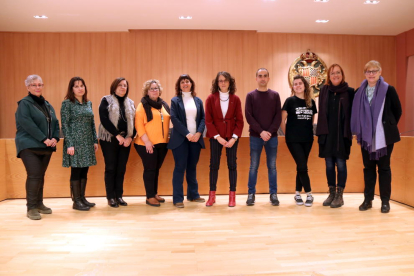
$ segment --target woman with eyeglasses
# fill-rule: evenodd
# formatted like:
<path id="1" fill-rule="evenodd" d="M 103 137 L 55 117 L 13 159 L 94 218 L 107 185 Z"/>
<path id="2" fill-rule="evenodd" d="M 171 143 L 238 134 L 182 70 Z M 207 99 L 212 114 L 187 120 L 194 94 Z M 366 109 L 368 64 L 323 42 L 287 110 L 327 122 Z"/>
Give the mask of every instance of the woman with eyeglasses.
<path id="1" fill-rule="evenodd" d="M 134 102 L 128 96 L 129 88 L 127 80 L 121 77 L 114 80 L 111 85 L 110 90 L 110 95 L 104 96 L 99 107 L 100 123 L 98 136 L 105 162 L 105 182 L 108 205 L 114 208 L 121 206 L 127 206 L 127 202 L 123 201 L 123 187 L 124 177 L 126 170 L 126 166 L 129 156 L 132 139 L 136 133 L 134 125 L 135 111 Z"/>
<path id="2" fill-rule="evenodd" d="M 212 206 L 215 202 L 216 191 L 221 155 L 223 147 L 226 147 L 227 164 L 229 171 L 229 207 L 233 207 L 237 204 L 235 199 L 237 182 L 237 157 L 238 139 L 242 133 L 244 123 L 240 99 L 235 94 L 237 90 L 235 80 L 228 72 L 222 71 L 217 73 L 216 77 L 212 82 L 211 92 L 206 101 L 206 119 L 207 135 L 210 139 L 210 175 L 209 173 L 210 185 L 209 198 L 205 206 Z"/>
<path id="3" fill-rule="evenodd" d="M 297 205 L 304 205 L 307 207 L 312 207 L 314 199 L 312 195 L 310 179 L 308 173 L 308 158 L 314 141 L 313 132 L 313 127 L 314 117 L 317 112 L 316 106 L 309 84 L 303 76 L 298 75 L 293 78 L 291 97 L 287 98 L 282 108 L 282 115 L 281 128 L 285 135 L 285 140 L 288 148 L 297 166 L 296 183 L 296 192 L 294 199 Z M 304 204 L 300 194 L 303 188 L 306 194 L 306 200 Z"/>
<path id="4" fill-rule="evenodd" d="M 158 182 L 159 172 L 168 151 L 167 147 L 169 131 L 170 115 L 170 109 L 167 103 L 160 98 L 163 88 L 158 80 L 152 79 L 145 82 L 143 86 L 143 96 L 140 103 L 138 104 L 135 119 L 135 126 L 138 134 L 135 140 L 135 148 L 142 160 L 144 168 L 143 177 L 146 193 L 146 204 L 155 207 L 159 207 L 160 203 L 164 203 L 166 200 L 158 195 Z"/>
<path id="5" fill-rule="evenodd" d="M 25 85 L 28 91 L 28 95 L 18 102 L 18 107 L 15 116 L 17 130 L 15 140 L 17 152 L 17 157 L 22 159 L 24 165 L 27 173 L 26 184 L 27 218 L 34 220 L 41 220 L 41 214 L 52 214 L 52 209 L 45 206 L 43 202 L 44 180 L 45 175 L 52 153 L 56 151 L 56 145 L 59 140 L 59 125 L 54 108 L 45 99 L 42 94 L 44 85 L 41 77 L 37 75 L 29 75 L 25 81 Z"/>
<path id="6" fill-rule="evenodd" d="M 198 194 L 198 184 L 196 174 L 196 169 L 201 150 L 205 148 L 203 137 L 205 125 L 205 115 L 202 100 L 196 96 L 195 87 L 195 83 L 187 73 L 178 78 L 175 85 L 176 95 L 171 101 L 171 119 L 173 126 L 170 140 L 167 147 L 172 150 L 175 163 L 173 175 L 173 204 L 178 208 L 184 208 L 184 199 L 183 188 L 184 174 L 186 175 L 187 185 L 187 201 L 202 203 L 206 201 Z"/>
<path id="7" fill-rule="evenodd" d="M 396 142 L 400 141 L 400 134 L 397 126 L 402 114 L 401 104 L 397 93 L 394 87 L 388 84 L 381 75 L 382 71 L 381 65 L 378 61 L 372 60 L 365 65 L 364 69 L 365 79 L 357 90 L 353 102 L 351 120 L 351 131 L 356 136 L 358 144 L 361 144 L 361 149 L 364 167 L 364 180 L 365 184 L 364 193 L 364 201 L 359 207 L 359 211 L 365 211 L 372 208 L 372 202 L 374 195 L 378 169 L 379 186 L 381 202 L 381 212 L 386 213 L 390 212 L 391 179 L 391 173 L 390 160 L 394 145 Z"/>
<path id="8" fill-rule="evenodd" d="M 92 203 L 86 200 L 85 193 L 87 182 L 87 177 L 89 166 L 93 166 L 97 164 L 95 154 L 98 149 L 98 142 L 97 138 L 92 104 L 87 97 L 87 88 L 84 80 L 80 77 L 73 77 L 69 83 L 65 99 L 62 103 L 61 111 L 62 131 L 64 135 L 63 162 L 63 167 L 71 167 L 70 185 L 73 204 L 73 209 L 83 211 L 89 211 L 90 207 L 94 207 L 96 203 Z"/>
<path id="9" fill-rule="evenodd" d="M 345 75 L 342 67 L 338 64 L 332 64 L 328 69 L 328 77 L 325 84 L 322 88 L 319 95 L 319 113 L 316 134 L 318 136 L 319 152 L 319 158 L 325 158 L 327 183 L 329 188 L 329 194 L 327 199 L 323 202 L 323 206 L 329 206 L 332 208 L 338 208 L 344 205 L 343 194 L 345 188 L 347 177 L 347 166 L 346 162 L 349 158 L 352 142 L 352 136 L 350 127 L 350 123 L 352 104 L 355 92 L 353 88 L 349 87 L 347 82 L 345 82 Z"/>

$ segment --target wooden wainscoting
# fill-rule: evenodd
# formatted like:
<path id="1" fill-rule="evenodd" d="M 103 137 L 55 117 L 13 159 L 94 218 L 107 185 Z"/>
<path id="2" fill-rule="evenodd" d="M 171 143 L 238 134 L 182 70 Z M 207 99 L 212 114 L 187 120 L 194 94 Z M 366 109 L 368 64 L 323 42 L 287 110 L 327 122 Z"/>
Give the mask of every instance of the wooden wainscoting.
<path id="1" fill-rule="evenodd" d="M 403 137 L 401 142 L 396 144 L 392 156 L 393 181 L 392 198 L 397 201 L 414 206 L 414 199 L 410 195 L 414 194 L 414 180 L 412 170 L 414 163 L 412 156 L 414 152 L 414 137 Z M 2 139 L 0 143 L 0 153 L 5 163 L 1 168 L 0 199 L 11 198 L 25 198 L 25 184 L 26 174 L 25 169 L 20 159 L 16 158 L 14 140 L 10 139 Z M 62 141 L 58 145 L 57 152 L 53 154 L 46 176 L 45 197 L 70 197 L 69 184 L 70 168 L 62 168 Z M 279 137 L 279 144 L 277 158 L 278 182 L 278 193 L 293 193 L 295 188 L 296 165 L 287 148 L 283 137 Z M 125 196 L 140 195 L 146 195 L 142 179 L 143 169 L 141 159 L 132 147 L 125 177 L 124 190 Z M 346 192 L 363 192 L 363 168 L 360 148 L 354 141 L 348 166 L 348 176 Z M 318 158 L 318 147 L 315 140 L 309 159 L 309 171 L 313 192 L 327 192 L 324 159 Z M 238 157 L 238 183 L 237 192 L 243 194 L 247 193 L 248 172 L 250 163 L 249 138 L 242 137 L 239 144 Z M 101 151 L 97 153 L 98 165 L 89 168 L 87 196 L 105 196 L 104 175 L 104 164 Z M 172 195 L 172 175 L 174 167 L 174 162 L 171 151 L 169 152 L 162 167 L 159 182 L 159 195 Z M 209 188 L 209 142 L 206 138 L 206 149 L 202 151 L 198 167 L 199 194 L 208 194 Z M 225 152 L 223 151 L 217 189 L 217 194 L 227 194 L 229 189 L 227 165 Z M 257 193 L 268 193 L 268 186 L 265 153 L 263 152 L 259 169 L 257 185 Z"/>

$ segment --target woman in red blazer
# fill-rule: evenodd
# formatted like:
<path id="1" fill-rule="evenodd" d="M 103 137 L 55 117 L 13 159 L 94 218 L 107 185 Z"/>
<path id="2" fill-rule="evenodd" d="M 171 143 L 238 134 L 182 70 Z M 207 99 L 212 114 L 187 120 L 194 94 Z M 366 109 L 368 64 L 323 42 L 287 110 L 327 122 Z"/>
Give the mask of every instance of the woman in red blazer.
<path id="1" fill-rule="evenodd" d="M 211 155 L 210 162 L 210 172 L 209 176 L 210 182 L 210 187 L 209 198 L 205 206 L 212 206 L 215 202 L 216 187 L 218 176 L 218 172 L 220 165 L 220 160 L 223 146 L 226 148 L 227 162 L 229 173 L 230 190 L 229 197 L 229 207 L 233 207 L 236 205 L 235 200 L 235 196 L 237 180 L 237 155 L 238 139 L 242 133 L 244 123 L 240 98 L 235 95 L 236 89 L 235 79 L 227 72 L 221 70 L 212 82 L 211 93 L 206 100 L 205 109 L 205 121 L 207 129 L 207 135 L 210 139 L 210 151 Z"/>

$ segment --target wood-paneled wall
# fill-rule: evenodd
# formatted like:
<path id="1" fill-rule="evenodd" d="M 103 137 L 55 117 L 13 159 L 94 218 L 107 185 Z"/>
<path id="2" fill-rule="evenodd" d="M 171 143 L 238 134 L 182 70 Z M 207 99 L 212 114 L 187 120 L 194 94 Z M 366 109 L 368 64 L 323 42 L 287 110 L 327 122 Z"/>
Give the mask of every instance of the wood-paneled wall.
<path id="1" fill-rule="evenodd" d="M 403 137 L 401 142 L 396 143 L 392 155 L 391 162 L 393 175 L 392 184 L 392 199 L 409 205 L 414 206 L 414 178 L 412 172 L 414 164 L 412 156 L 414 149 L 414 137 Z M 8 198 L 25 198 L 25 185 L 26 173 L 22 161 L 15 156 L 14 139 L 1 139 L 0 144 L 0 153 L 4 161 L 4 165 L 0 167 L 0 200 Z M 61 167 L 63 143 L 58 143 L 57 152 L 53 154 L 46 175 L 45 197 L 70 197 L 69 185 L 70 169 Z M 283 138 L 279 136 L 279 142 L 277 159 L 278 187 L 278 193 L 293 193 L 295 188 L 296 166 Z M 145 195 L 145 191 L 142 176 L 143 169 L 141 160 L 134 148 L 131 148 L 124 185 L 124 195 Z M 363 192 L 364 183 L 362 158 L 360 148 L 354 141 L 352 146 L 350 158 L 347 163 L 348 173 L 346 192 Z M 319 192 L 323 193 L 327 191 L 324 159 L 318 158 L 318 146 L 315 140 L 308 162 L 310 178 L 313 192 Z M 238 153 L 238 183 L 237 192 L 241 194 L 247 194 L 248 173 L 250 161 L 249 138 L 242 137 L 240 141 Z M 104 163 L 102 154 L 99 149 L 97 156 L 98 165 L 90 168 L 88 176 L 88 185 L 87 192 L 88 196 L 105 196 L 104 173 Z M 202 150 L 197 169 L 200 194 L 208 195 L 209 187 L 209 143 L 206 138 L 206 149 Z M 159 184 L 159 195 L 172 195 L 172 175 L 174 167 L 174 161 L 170 150 L 161 169 Z M 229 189 L 228 174 L 225 152 L 222 156 L 217 187 L 217 194 L 227 194 Z M 257 185 L 257 193 L 268 193 L 266 158 L 263 151 L 259 169 Z"/>
<path id="2" fill-rule="evenodd" d="M 8 198 L 7 191 L 7 184 L 6 180 L 7 176 L 6 171 L 7 173 L 6 164 L 10 163 L 5 161 L 9 159 L 6 156 L 6 139 L 0 139 L 0 201 L 1 201 Z"/>
<path id="3" fill-rule="evenodd" d="M 383 75 L 389 84 L 396 85 L 396 38 L 392 36 L 320 35 L 305 34 L 259 33 L 252 31 L 208 31 L 168 30 L 141 30 L 122 33 L 0 33 L 0 74 L 2 81 L 0 108 L 0 138 L 12 138 L 15 134 L 14 113 L 17 107 L 16 102 L 27 94 L 24 79 L 30 74 L 40 74 L 45 84 L 43 95 L 55 108 L 58 115 L 71 76 L 80 76 L 84 78 L 88 88 L 88 92 L 96 115 L 101 97 L 108 94 L 111 81 L 120 76 L 125 77 L 130 83 L 130 98 L 139 103 L 143 81 L 152 78 L 159 79 L 164 87 L 163 97 L 168 103 L 174 95 L 174 84 L 180 74 L 187 73 L 195 80 L 198 94 L 203 101 L 208 95 L 212 80 L 218 71 L 229 71 L 236 79 L 239 95 L 243 103 L 247 93 L 256 88 L 255 75 L 257 68 L 264 67 L 269 68 L 271 80 L 269 86 L 281 94 L 282 103 L 290 94 L 287 75 L 289 66 L 302 53 L 309 49 L 318 54 L 328 66 L 334 62 L 343 65 L 348 83 L 353 87 L 358 87 L 364 76 L 362 72 L 364 64 L 371 59 L 379 60 L 383 66 Z M 248 136 L 248 127 L 246 126 L 242 136 Z M 100 119 L 96 116 L 97 124 Z"/>
<path id="4" fill-rule="evenodd" d="M 401 119 L 399 123 L 399 130 L 405 135 L 410 136 L 414 136 L 414 118 L 412 108 L 414 104 L 414 99 L 413 95 L 414 91 L 411 89 L 410 84 L 412 81 L 412 73 L 407 71 L 408 69 L 408 57 L 414 56 L 414 29 L 409 30 L 396 36 L 396 48 L 397 54 L 396 59 L 397 69 L 396 67 L 397 77 L 397 86 L 396 86 L 400 99 L 402 103 L 403 113 Z"/>

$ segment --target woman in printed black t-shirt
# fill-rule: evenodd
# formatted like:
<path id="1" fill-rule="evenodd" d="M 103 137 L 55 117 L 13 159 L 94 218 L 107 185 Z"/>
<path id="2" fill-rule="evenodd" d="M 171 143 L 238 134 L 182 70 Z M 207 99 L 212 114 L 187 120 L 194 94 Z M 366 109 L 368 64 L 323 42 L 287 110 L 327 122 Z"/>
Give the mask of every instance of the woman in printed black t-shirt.
<path id="1" fill-rule="evenodd" d="M 281 127 L 285 135 L 287 145 L 297 165 L 296 186 L 296 193 L 294 198 L 297 205 L 302 205 L 304 204 L 300 193 L 303 187 L 307 195 L 305 206 L 309 207 L 312 206 L 313 199 L 307 165 L 308 157 L 312 147 L 313 141 L 313 128 L 314 116 L 317 112 L 316 106 L 311 93 L 309 85 L 303 76 L 294 76 L 292 91 L 292 96 L 286 99 L 282 109 L 282 120 Z"/>

